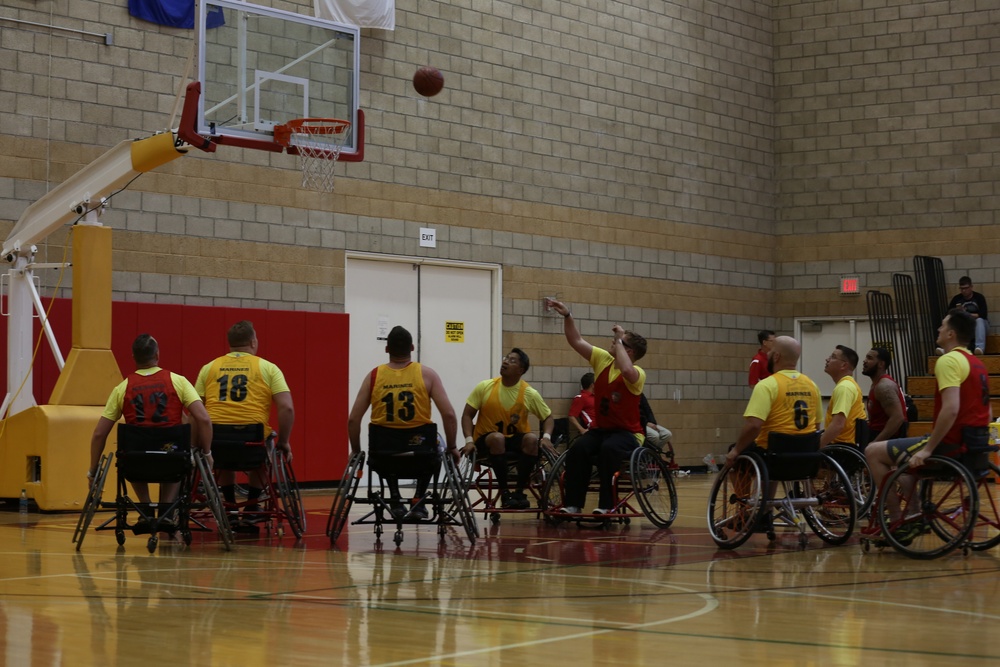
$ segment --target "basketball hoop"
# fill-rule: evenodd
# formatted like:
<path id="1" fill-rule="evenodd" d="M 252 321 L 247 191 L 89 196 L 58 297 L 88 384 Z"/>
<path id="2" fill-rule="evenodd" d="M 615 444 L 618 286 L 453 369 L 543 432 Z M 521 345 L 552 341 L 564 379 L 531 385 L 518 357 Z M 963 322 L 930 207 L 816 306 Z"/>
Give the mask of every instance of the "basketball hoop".
<path id="1" fill-rule="evenodd" d="M 274 127 L 274 141 L 285 148 L 287 153 L 297 155 L 299 167 L 302 172 L 302 186 L 325 193 L 334 191 L 334 170 L 340 153 L 350 134 L 351 122 L 343 120 L 326 118 L 299 118 Z"/>

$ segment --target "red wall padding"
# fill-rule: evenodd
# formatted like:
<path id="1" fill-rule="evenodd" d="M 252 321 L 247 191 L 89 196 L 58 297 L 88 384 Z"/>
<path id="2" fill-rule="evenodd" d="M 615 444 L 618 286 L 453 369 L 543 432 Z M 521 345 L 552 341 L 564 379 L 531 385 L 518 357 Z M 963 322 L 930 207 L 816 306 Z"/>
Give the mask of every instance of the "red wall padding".
<path id="1" fill-rule="evenodd" d="M 244 318 L 253 322 L 260 342 L 259 354 L 281 367 L 292 393 L 296 414 L 291 440 L 293 448 L 293 466 L 299 482 L 338 480 L 346 467 L 348 452 L 346 421 L 349 407 L 348 403 L 349 315 L 341 314 L 125 302 L 114 302 L 112 310 L 112 350 L 124 375 L 132 370 L 131 343 L 140 333 L 149 333 L 159 341 L 161 366 L 188 378 L 194 384 L 201 366 L 228 351 L 226 332 L 230 325 Z M 34 386 L 36 401 L 47 402 L 58 378 L 58 370 L 47 341 L 43 340 L 35 359 Z M 50 321 L 63 354 L 68 356 L 71 343 L 71 300 L 56 299 L 50 312 Z M 6 319 L 0 321 L 0 369 L 6 379 Z M 278 424 L 272 411 L 272 427 Z M 36 338 L 40 330 L 36 319 Z M 51 301 L 43 298 L 47 308 Z"/>

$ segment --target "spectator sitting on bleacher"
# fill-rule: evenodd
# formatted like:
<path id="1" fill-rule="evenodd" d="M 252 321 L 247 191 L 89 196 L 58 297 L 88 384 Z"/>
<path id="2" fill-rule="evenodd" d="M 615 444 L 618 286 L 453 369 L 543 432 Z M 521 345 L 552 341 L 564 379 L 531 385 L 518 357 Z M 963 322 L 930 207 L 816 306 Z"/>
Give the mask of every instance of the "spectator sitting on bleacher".
<path id="1" fill-rule="evenodd" d="M 949 304 L 949 310 L 956 308 L 963 308 L 975 321 L 975 328 L 974 343 L 969 344 L 975 355 L 982 355 L 986 347 L 986 339 L 989 326 L 987 303 L 983 295 L 973 290 L 973 284 L 969 276 L 962 276 L 959 280 L 960 293 L 953 297 Z M 938 354 L 942 354 L 941 348 L 938 348 Z"/>

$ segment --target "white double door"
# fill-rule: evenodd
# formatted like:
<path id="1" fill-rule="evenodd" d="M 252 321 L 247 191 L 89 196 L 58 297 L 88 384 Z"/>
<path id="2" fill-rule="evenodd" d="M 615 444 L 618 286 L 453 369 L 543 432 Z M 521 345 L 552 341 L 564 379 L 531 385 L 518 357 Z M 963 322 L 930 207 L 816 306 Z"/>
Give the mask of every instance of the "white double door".
<path id="1" fill-rule="evenodd" d="M 345 310 L 350 316 L 350 366 L 349 411 L 365 376 L 374 368 L 388 360 L 385 337 L 394 325 L 404 326 L 412 334 L 415 348 L 412 358 L 434 369 L 440 376 L 456 414 L 460 418 L 467 398 L 475 384 L 499 372 L 500 348 L 500 295 L 501 275 L 499 265 L 429 262 L 421 259 L 390 256 L 347 255 L 345 278 Z M 367 425 L 362 430 L 362 448 L 367 451 Z M 435 406 L 433 412 L 435 421 L 440 425 L 440 416 Z"/>

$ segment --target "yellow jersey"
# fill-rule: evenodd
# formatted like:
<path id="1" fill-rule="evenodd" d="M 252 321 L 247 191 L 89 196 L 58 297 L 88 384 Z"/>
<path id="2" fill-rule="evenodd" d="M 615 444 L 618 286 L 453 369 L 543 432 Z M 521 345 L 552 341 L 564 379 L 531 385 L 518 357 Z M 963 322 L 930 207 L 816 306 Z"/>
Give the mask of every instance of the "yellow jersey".
<path id="1" fill-rule="evenodd" d="M 468 398 L 467 403 L 478 411 L 473 438 L 477 440 L 484 435 L 494 432 L 503 433 L 505 437 L 530 432 L 529 413 L 533 414 L 540 420 L 544 420 L 552 413 L 538 392 L 523 380 L 511 387 L 504 386 L 501 377 L 481 381 L 474 389 Z"/>
<path id="2" fill-rule="evenodd" d="M 391 428 L 409 428 L 432 423 L 431 414 L 431 400 L 423 380 L 421 363 L 411 362 L 404 368 L 394 369 L 384 364 L 371 371 L 371 423 Z"/>
<path id="3" fill-rule="evenodd" d="M 204 398 L 205 405 L 212 422 L 220 424 L 262 424 L 266 436 L 270 431 L 270 413 L 273 394 L 290 391 L 281 370 L 274 364 L 254 355 L 242 352 L 232 352 L 205 365 L 201 370 L 195 385 L 196 392 Z"/>
<path id="4" fill-rule="evenodd" d="M 814 382 L 804 374 L 791 370 L 781 370 L 756 384 L 744 416 L 761 419 L 764 423 L 755 441 L 758 447 L 766 449 L 770 432 L 798 434 L 818 431 L 819 417 L 822 406 L 820 393 Z"/>
<path id="5" fill-rule="evenodd" d="M 856 444 L 855 424 L 857 419 L 867 419 L 867 414 L 864 407 L 862 391 L 852 376 L 846 376 L 839 381 L 835 387 L 826 412 L 825 427 L 828 428 L 835 414 L 845 414 L 846 424 L 835 442 L 839 443 Z"/>

